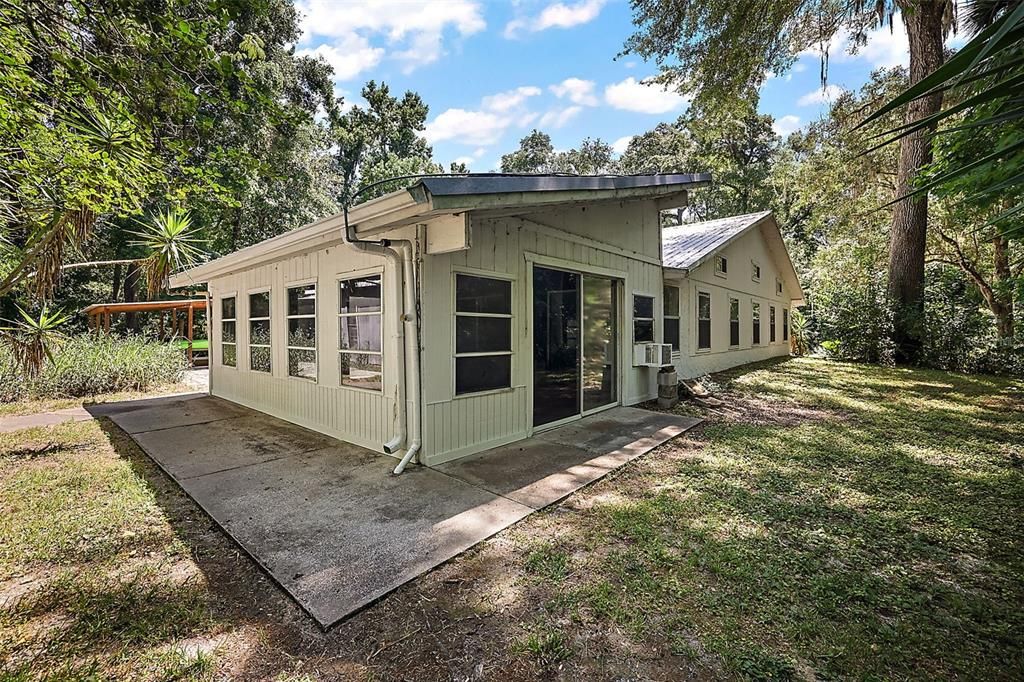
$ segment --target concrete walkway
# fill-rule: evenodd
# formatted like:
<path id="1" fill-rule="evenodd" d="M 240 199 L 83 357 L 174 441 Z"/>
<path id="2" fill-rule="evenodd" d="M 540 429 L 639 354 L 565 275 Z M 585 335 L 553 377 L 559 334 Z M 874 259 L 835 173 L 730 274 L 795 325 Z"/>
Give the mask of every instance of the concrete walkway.
<path id="1" fill-rule="evenodd" d="M 630 408 L 617 408 L 541 434 L 534 438 L 436 468 L 413 466 L 400 476 L 389 475 L 395 460 L 216 398 L 204 396 L 139 405 L 104 405 L 102 411 L 135 440 L 172 478 L 320 624 L 327 628 L 354 611 L 510 525 L 688 429 L 700 420 Z"/>
<path id="2" fill-rule="evenodd" d="M 0 418 L 0 432 L 11 432 L 29 428 L 54 425 L 71 421 L 75 422 L 91 420 L 93 416 L 83 407 L 74 407 L 60 410 Z"/>

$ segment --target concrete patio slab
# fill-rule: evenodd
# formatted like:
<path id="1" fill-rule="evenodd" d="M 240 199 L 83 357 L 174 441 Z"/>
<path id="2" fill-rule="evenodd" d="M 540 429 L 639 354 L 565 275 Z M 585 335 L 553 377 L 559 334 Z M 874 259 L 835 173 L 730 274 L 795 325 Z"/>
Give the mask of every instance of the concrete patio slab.
<path id="1" fill-rule="evenodd" d="M 101 412 L 129 434 L 172 478 L 322 626 L 327 627 L 397 587 L 685 430 L 696 420 L 619 407 L 574 423 L 568 436 L 555 429 L 528 440 L 435 468 L 411 466 L 402 476 L 392 477 L 393 459 L 213 397 L 188 396 L 140 405 L 105 406 Z"/>
<path id="2" fill-rule="evenodd" d="M 441 465 L 438 469 L 467 482 L 536 509 L 540 509 L 566 496 L 699 423 L 697 419 L 620 406 L 579 421 L 538 434 L 532 438 Z"/>

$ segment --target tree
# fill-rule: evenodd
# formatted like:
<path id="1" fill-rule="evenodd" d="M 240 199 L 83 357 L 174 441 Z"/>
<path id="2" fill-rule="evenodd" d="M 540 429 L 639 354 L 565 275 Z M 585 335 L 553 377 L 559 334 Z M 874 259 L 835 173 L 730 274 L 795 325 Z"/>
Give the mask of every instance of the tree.
<path id="1" fill-rule="evenodd" d="M 535 129 L 521 140 L 517 150 L 501 157 L 501 171 L 507 173 L 562 173 L 580 175 L 592 175 L 616 172 L 616 166 L 611 145 L 598 138 L 585 138 L 577 148 L 562 152 L 555 151 L 549 135 Z"/>
<path id="2" fill-rule="evenodd" d="M 695 95 L 697 104 L 721 101 L 756 100 L 756 91 L 769 73 L 781 73 L 790 67 L 801 50 L 824 47 L 840 29 L 852 32 L 854 47 L 865 42 L 867 29 L 892 21 L 898 11 L 907 30 L 910 48 L 910 80 L 913 85 L 942 64 L 944 32 L 951 26 L 956 4 L 951 0 L 896 0 L 837 2 L 830 0 L 790 0 L 786 2 L 762 2 L 758 0 L 633 0 L 634 21 L 638 30 L 625 44 L 625 50 L 656 59 L 662 69 L 657 80 Z M 902 199 L 892 211 L 888 293 L 897 308 L 894 334 L 899 362 L 915 362 L 921 349 L 925 242 L 927 226 L 927 195 Z M 897 174 L 897 188 L 901 196 L 909 190 L 917 172 L 930 161 L 930 129 L 923 128 L 900 139 L 900 157 Z M 906 108 L 905 123 L 913 123 L 935 114 L 941 106 L 942 91 L 915 100 Z M 825 82 L 827 61 L 823 56 L 822 78 Z"/>

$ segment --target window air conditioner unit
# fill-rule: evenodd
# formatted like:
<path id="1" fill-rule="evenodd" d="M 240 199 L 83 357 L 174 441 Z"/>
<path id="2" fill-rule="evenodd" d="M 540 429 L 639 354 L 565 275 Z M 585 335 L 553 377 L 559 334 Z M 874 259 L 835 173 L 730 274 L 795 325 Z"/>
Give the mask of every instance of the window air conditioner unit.
<path id="1" fill-rule="evenodd" d="M 634 349 L 633 366 L 648 367 L 662 367 L 672 365 L 672 344 L 646 343 L 634 344 Z"/>

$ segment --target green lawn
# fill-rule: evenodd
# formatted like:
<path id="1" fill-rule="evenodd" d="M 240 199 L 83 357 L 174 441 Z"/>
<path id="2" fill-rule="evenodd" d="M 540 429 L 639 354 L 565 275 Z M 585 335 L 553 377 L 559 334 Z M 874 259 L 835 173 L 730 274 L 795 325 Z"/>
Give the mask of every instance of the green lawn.
<path id="1" fill-rule="evenodd" d="M 1024 659 L 1024 383 L 992 378 L 797 360 L 724 374 L 726 407 L 713 412 L 685 405 L 678 410 L 706 417 L 704 425 L 391 594 L 326 634 L 319 632 L 115 427 L 88 422 L 0 435 L 0 671 L 0 679 L 50 676 L 71 679 L 209 679 L 227 677 L 288 680 L 497 679 L 1020 679 Z"/>

